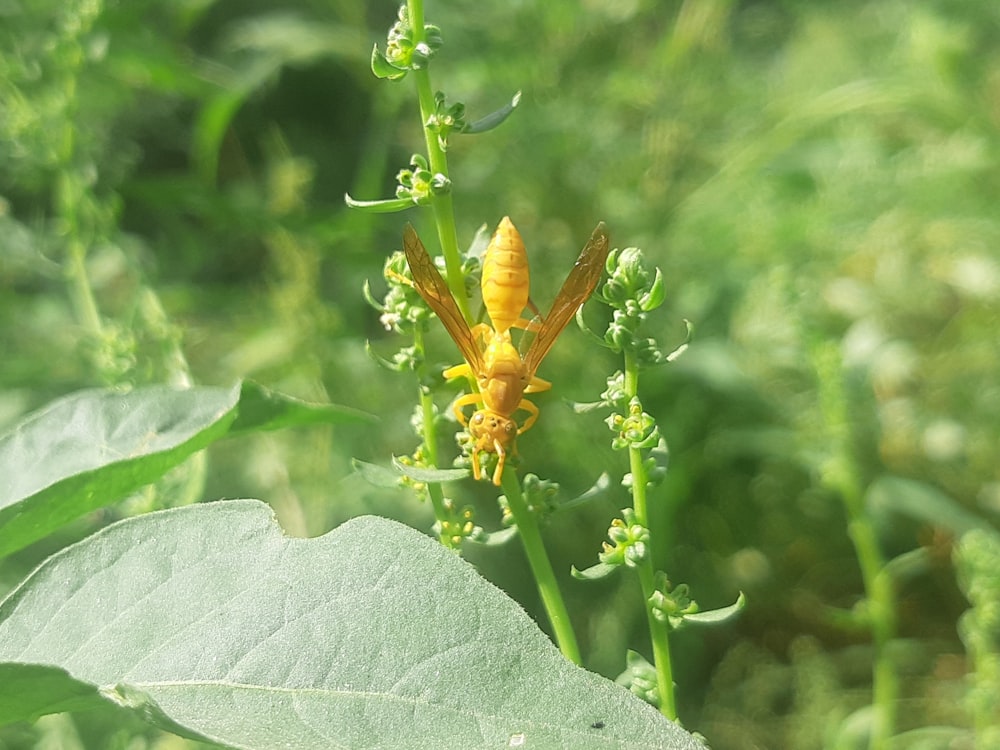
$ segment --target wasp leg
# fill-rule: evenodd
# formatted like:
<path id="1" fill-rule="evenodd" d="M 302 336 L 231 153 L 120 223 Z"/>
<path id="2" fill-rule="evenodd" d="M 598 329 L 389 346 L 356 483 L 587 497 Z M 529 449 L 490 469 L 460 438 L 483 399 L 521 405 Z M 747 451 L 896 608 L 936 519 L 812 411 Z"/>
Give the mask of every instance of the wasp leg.
<path id="1" fill-rule="evenodd" d="M 532 376 L 531 380 L 524 390 L 525 393 L 536 393 L 549 390 L 552 386 L 551 382 L 545 380 L 534 376 Z"/>
<path id="2" fill-rule="evenodd" d="M 473 374 L 471 369 L 467 363 L 464 363 L 450 367 L 444 370 L 443 375 L 446 380 L 452 380 L 461 377 L 472 378 Z"/>
<path id="3" fill-rule="evenodd" d="M 510 326 L 527 332 L 536 333 L 542 328 L 543 321 L 537 313 L 536 316 L 530 320 L 523 318 L 519 318 Z"/>
<path id="4" fill-rule="evenodd" d="M 482 441 L 477 441 L 475 445 L 472 447 L 471 456 L 474 480 L 479 481 L 482 475 L 480 457 L 481 448 L 479 444 Z"/>
<path id="5" fill-rule="evenodd" d="M 493 443 L 493 447 L 497 455 L 497 465 L 492 478 L 493 484 L 498 487 L 502 485 L 502 476 L 505 465 L 506 456 L 506 452 L 499 440 L 494 439 Z"/>
<path id="6" fill-rule="evenodd" d="M 526 399 L 522 399 L 518 405 L 518 409 L 526 411 L 530 414 L 529 415 L 517 432 L 518 435 L 522 434 L 532 427 L 539 415 L 539 410 L 537 406 Z"/>
<path id="7" fill-rule="evenodd" d="M 391 279 L 397 283 L 400 283 L 415 289 L 416 287 L 413 280 L 391 269 L 386 269 L 384 275 L 387 280 Z"/>
<path id="8" fill-rule="evenodd" d="M 459 421 L 464 427 L 468 427 L 468 420 L 463 412 L 465 406 L 482 402 L 482 397 L 480 393 L 471 393 L 464 395 L 456 400 L 453 404 L 453 411 Z"/>

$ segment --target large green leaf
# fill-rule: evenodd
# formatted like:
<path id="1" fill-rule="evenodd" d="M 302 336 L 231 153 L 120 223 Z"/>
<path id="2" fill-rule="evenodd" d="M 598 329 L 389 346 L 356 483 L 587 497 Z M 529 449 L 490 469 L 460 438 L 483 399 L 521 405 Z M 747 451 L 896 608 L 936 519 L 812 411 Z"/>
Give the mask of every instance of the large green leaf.
<path id="1" fill-rule="evenodd" d="M 210 387 L 176 389 L 165 386 L 140 387 L 129 392 L 109 390 L 86 390 L 67 396 L 32 414 L 0 438 L 0 557 L 25 546 L 85 513 L 115 501 L 152 482 L 196 452 L 228 434 L 251 432 L 319 422 L 359 421 L 365 417 L 360 412 L 327 404 L 311 404 L 273 393 L 249 381 L 230 388 Z"/>
<path id="2" fill-rule="evenodd" d="M 240 748 L 505 748 L 664 748 L 698 750 L 700 743 L 623 688 L 567 662 L 514 601 L 480 577 L 469 564 L 416 531 L 386 519 L 362 516 L 317 539 L 284 538 L 267 505 L 246 499 L 178 508 L 124 520 L 51 557 L 0 604 L 0 664 L 46 665 L 67 670 L 66 679 L 93 686 L 102 695 L 162 725 Z M 0 684 L 0 706 L 31 687 L 24 682 Z M 26 711 L 27 719 L 45 706 Z"/>
<path id="3" fill-rule="evenodd" d="M 96 686 L 72 679 L 66 671 L 56 667 L 34 664 L 12 663 L 1 663 L 0 668 L 0 688 L 3 698 L 0 702 L 0 726 L 17 721 L 29 720 L 46 714 L 66 711 L 81 710 L 98 706 L 102 700 Z"/>

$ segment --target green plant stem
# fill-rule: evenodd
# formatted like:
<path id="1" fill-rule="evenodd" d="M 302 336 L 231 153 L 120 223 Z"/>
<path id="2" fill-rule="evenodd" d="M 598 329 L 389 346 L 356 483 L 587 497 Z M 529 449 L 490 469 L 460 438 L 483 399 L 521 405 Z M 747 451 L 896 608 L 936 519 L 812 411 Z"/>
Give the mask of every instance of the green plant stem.
<path id="1" fill-rule="evenodd" d="M 103 325 L 86 268 L 87 247 L 82 238 L 82 230 L 78 208 L 84 197 L 79 177 L 72 167 L 76 149 L 75 124 L 72 116 L 76 108 L 77 81 L 75 75 L 68 75 L 65 84 L 65 94 L 68 105 L 60 145 L 60 174 L 56 183 L 55 208 L 67 239 L 67 255 L 68 261 L 65 272 L 70 288 L 70 292 L 79 320 L 86 331 L 97 340 L 103 336 Z M 82 52 L 74 46 L 74 71 L 80 64 Z"/>
<path id="2" fill-rule="evenodd" d="M 432 203 L 438 235 L 446 265 L 446 280 L 450 290 L 466 320 L 471 322 L 471 318 L 457 237 L 451 194 L 440 194 L 435 196 Z M 428 162 L 431 172 L 449 178 L 447 158 L 436 134 L 428 127 L 435 110 L 434 92 L 427 66 L 412 71 L 416 84 L 422 124 L 428 156 Z M 423 0 L 407 0 L 408 14 L 413 32 L 413 40 L 416 45 L 425 41 Z"/>
<path id="3" fill-rule="evenodd" d="M 416 372 L 419 385 L 419 396 L 422 419 L 422 438 L 427 460 L 430 466 L 438 467 L 438 456 L 436 428 L 437 424 L 432 393 L 424 384 L 427 378 L 424 335 L 419 326 L 414 326 L 414 346 L 416 359 L 420 363 L 417 367 Z M 435 516 L 439 524 L 443 524 L 448 516 L 445 507 L 443 490 L 440 483 L 428 483 L 427 488 Z"/>
<path id="4" fill-rule="evenodd" d="M 667 625 L 656 618 L 651 604 L 655 586 L 655 575 L 653 563 L 652 542 L 650 537 L 650 546 L 645 559 L 637 566 L 643 596 L 653 655 L 661 713 L 672 720 L 677 720 L 676 703 L 673 684 L 672 667 Z M 632 486 L 633 509 L 639 524 L 650 530 L 647 497 L 648 477 L 640 447 L 629 447 L 629 458 Z M 638 396 L 639 366 L 634 354 L 626 349 L 624 353 L 624 389 L 629 400 Z"/>
<path id="5" fill-rule="evenodd" d="M 646 477 L 640 448 L 629 448 L 630 469 L 633 479 L 632 490 L 633 506 L 638 522 L 647 528 L 649 527 L 648 510 L 646 499 Z M 625 365 L 624 388 L 629 401 L 637 396 L 639 368 L 634 356 L 631 352 L 625 351 Z M 644 481 L 639 482 L 640 476 Z"/>
<path id="6" fill-rule="evenodd" d="M 446 280 L 453 297 L 467 321 L 471 319 L 457 238 L 451 194 L 434 195 L 432 204 L 438 236 L 446 266 Z M 428 156 L 428 163 L 432 173 L 450 177 L 445 153 L 429 125 L 435 106 L 429 71 L 426 66 L 411 71 L 416 84 L 421 120 Z M 432 394 L 424 385 L 427 374 L 422 364 L 417 371 L 423 428 L 423 441 L 428 464 L 437 468 L 438 462 L 436 424 Z M 415 44 L 425 42 L 423 0 L 407 0 L 407 10 Z M 448 519 L 443 489 L 440 483 L 428 483 L 427 488 L 436 518 L 441 526 Z M 423 332 L 416 330 L 415 341 L 419 361 L 424 362 Z"/>
<path id="7" fill-rule="evenodd" d="M 891 642 L 895 633 L 895 596 L 890 574 L 886 573 L 875 530 L 863 504 L 863 496 L 852 472 L 845 472 L 845 476 L 833 482 L 844 500 L 849 515 L 848 532 L 856 550 L 867 598 L 867 608 L 874 648 L 873 683 L 873 697 L 874 719 L 869 742 L 869 750 L 882 750 L 887 747 L 894 732 L 898 679 L 890 651 Z"/>
<path id="8" fill-rule="evenodd" d="M 885 570 L 875 530 L 864 508 L 863 496 L 852 472 L 845 471 L 844 476 L 834 482 L 845 503 L 849 515 L 848 532 L 856 550 L 867 598 L 867 610 L 872 634 L 874 654 L 873 677 L 873 697 L 874 719 L 869 742 L 869 750 L 882 750 L 887 747 L 894 730 L 898 679 L 889 648 L 895 632 L 895 598 L 891 578 Z"/>
<path id="9" fill-rule="evenodd" d="M 575 634 L 550 561 L 545 549 L 536 517 L 529 510 L 524 500 L 519 482 L 514 472 L 505 470 L 502 479 L 502 485 L 511 514 L 516 524 L 544 606 L 552 626 L 556 642 L 565 657 L 576 664 L 583 664 Z"/>
<path id="10" fill-rule="evenodd" d="M 835 344 L 825 343 L 813 350 L 814 364 L 818 375 L 819 393 L 824 420 L 831 439 L 833 454 L 823 470 L 823 483 L 841 497 L 848 515 L 848 533 L 856 550 L 867 599 L 867 612 L 872 634 L 874 652 L 872 705 L 874 718 L 869 741 L 869 750 L 885 750 L 894 734 L 898 678 L 890 650 L 896 627 L 896 605 L 894 588 L 879 547 L 877 533 L 865 505 L 863 488 L 853 454 L 847 398 L 843 383 L 840 356 Z"/>
<path id="11" fill-rule="evenodd" d="M 672 672 L 672 665 L 667 626 L 654 616 L 650 603 L 655 587 L 655 578 L 651 560 L 648 556 L 645 561 L 638 566 L 638 573 L 644 600 L 647 620 L 650 636 L 657 682 L 657 689 L 660 700 L 659 711 L 669 719 L 677 721 L 677 714 Z"/>

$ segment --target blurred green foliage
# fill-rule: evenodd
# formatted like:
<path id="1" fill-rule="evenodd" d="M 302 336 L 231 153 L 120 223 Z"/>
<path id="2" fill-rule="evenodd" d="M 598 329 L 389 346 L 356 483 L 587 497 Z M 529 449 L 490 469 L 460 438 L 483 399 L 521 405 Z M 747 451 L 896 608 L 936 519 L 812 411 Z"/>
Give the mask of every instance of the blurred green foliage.
<path id="1" fill-rule="evenodd" d="M 868 632 L 827 607 L 850 608 L 864 593 L 842 506 L 820 477 L 832 447 L 811 354 L 818 343 L 836 343 L 845 367 L 849 446 L 863 488 L 901 476 L 876 516 L 885 557 L 915 560 L 898 582 L 902 730 L 933 724 L 971 725 L 960 704 L 967 664 L 955 622 L 966 607 L 949 561 L 959 513 L 993 528 L 1000 522 L 1000 345 L 1000 212 L 1000 5 L 987 1 L 742 2 L 724 0 L 504 3 L 428 2 L 428 19 L 443 29 L 434 82 L 475 119 L 524 92 L 512 119 L 483 136 L 454 136 L 448 151 L 460 237 L 469 242 L 478 226 L 511 215 L 528 244 L 535 298 L 545 308 L 592 226 L 603 218 L 617 247 L 638 246 L 664 271 L 666 304 L 657 312 L 658 340 L 683 342 L 685 317 L 695 323 L 696 337 L 685 356 L 644 376 L 644 408 L 656 417 L 671 449 L 670 473 L 649 499 L 663 566 L 707 607 L 729 604 L 742 589 L 750 602 L 738 624 L 675 639 L 681 717 L 718 747 L 816 748 L 847 740 L 839 721 L 869 701 Z M 415 397 L 364 354 L 387 335 L 359 291 L 397 247 L 404 218 L 348 212 L 341 197 L 391 197 L 395 173 L 422 147 L 412 89 L 372 78 L 367 58 L 396 16 L 394 2 L 9 0 L 0 8 L 0 424 L 60 394 L 107 380 L 145 382 L 167 379 L 163 342 L 178 340 L 197 382 L 218 384 L 246 375 L 296 395 L 356 406 L 382 415 L 378 429 L 337 432 L 321 429 L 264 436 L 212 453 L 206 496 L 258 496 L 273 503 L 290 534 L 319 534 L 352 515 L 375 511 L 427 529 L 431 514 L 394 492 L 373 489 L 352 475 L 350 457 L 380 462 L 413 448 L 409 422 Z M 541 368 L 555 394 L 541 397 L 542 419 L 520 444 L 525 469 L 558 480 L 571 496 L 591 485 L 600 466 L 624 473 L 596 418 L 574 415 L 559 399 L 596 400 L 615 361 L 569 331 Z M 633 586 L 565 584 L 591 668 L 611 676 L 621 671 L 626 647 L 645 649 L 641 612 Z M 563 518 L 550 538 L 557 570 L 591 564 L 623 495 Z M 66 281 L 67 247 L 76 240 L 86 248 L 89 277 L 114 344 L 98 359 Z M 60 730 L 85 737 L 60 747 L 126 746 L 104 716 L 70 730 L 56 720 L 0 737 L 0 746 L 26 747 Z M 492 548 L 467 555 L 534 612 L 533 588 L 512 545 L 513 565 Z M 0 568 L 5 588 L 47 551 L 38 549 Z M 444 364 L 458 356 L 442 330 L 428 344 Z M 330 487 L 349 502 L 331 508 Z M 493 499 L 477 494 L 487 519 Z"/>

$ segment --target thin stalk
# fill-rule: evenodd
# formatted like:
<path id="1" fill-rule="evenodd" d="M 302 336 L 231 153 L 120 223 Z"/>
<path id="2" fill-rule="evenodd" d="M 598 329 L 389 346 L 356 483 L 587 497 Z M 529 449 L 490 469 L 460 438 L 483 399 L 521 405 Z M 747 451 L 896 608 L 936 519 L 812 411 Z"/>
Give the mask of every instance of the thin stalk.
<path id="1" fill-rule="evenodd" d="M 458 246 L 451 195 L 435 195 L 431 203 L 438 235 L 446 265 L 446 282 L 465 319 L 470 320 L 469 306 Z M 428 161 L 432 174 L 440 174 L 447 178 L 449 174 L 446 156 L 434 133 L 429 128 L 430 117 L 434 112 L 434 99 L 429 72 L 426 66 L 410 71 L 416 83 L 421 120 L 428 156 Z M 427 378 L 426 368 L 422 364 L 417 368 L 424 448 L 428 465 L 438 467 L 438 457 L 435 414 L 432 394 L 423 384 Z M 408 0 L 407 9 L 415 45 L 425 41 L 423 0 Z M 438 524 L 444 524 L 448 517 L 443 489 L 440 483 L 427 483 L 427 489 Z M 418 359 L 421 363 L 425 362 L 423 333 L 418 328 L 414 334 L 414 343 Z"/>
<path id="2" fill-rule="evenodd" d="M 651 603 L 655 587 L 654 560 L 651 535 L 650 545 L 645 558 L 638 566 L 639 581 L 642 591 L 653 654 L 653 661 L 656 674 L 661 713 L 671 720 L 677 720 L 677 715 L 667 625 L 655 617 Z M 635 447 L 629 447 L 629 457 L 632 486 L 633 509 L 638 523 L 650 530 L 647 497 L 648 477 L 641 450 Z M 638 396 L 639 367 L 634 354 L 627 349 L 624 353 L 625 369 L 624 388 L 629 400 Z"/>
<path id="3" fill-rule="evenodd" d="M 536 517 L 529 510 L 524 500 L 519 482 L 514 472 L 505 470 L 502 477 L 502 485 L 511 514 L 516 524 L 545 609 L 551 623 L 557 645 L 565 657 L 577 665 L 582 664 L 581 654 L 565 603 L 560 592 L 552 566 L 545 549 Z"/>
<path id="4" fill-rule="evenodd" d="M 888 747 L 895 728 L 896 701 L 898 693 L 898 677 L 890 650 L 896 627 L 896 605 L 894 588 L 878 543 L 877 532 L 865 508 L 863 487 L 853 453 L 847 399 L 842 378 L 840 356 L 833 344 L 825 344 L 814 349 L 813 356 L 818 376 L 820 402 L 834 453 L 823 473 L 823 482 L 840 496 L 848 515 L 848 533 L 854 545 L 865 589 L 874 650 L 872 707 L 874 719 L 869 739 L 869 750 L 883 750 Z"/>
<path id="5" fill-rule="evenodd" d="M 650 634 L 658 694 L 660 699 L 660 712 L 669 719 L 676 721 L 677 717 L 675 694 L 672 673 L 672 664 L 667 627 L 654 616 L 652 608 L 649 603 L 655 590 L 653 565 L 650 558 L 638 566 L 638 573 L 644 600 L 648 627 Z"/>
<path id="6" fill-rule="evenodd" d="M 420 363 L 417 367 L 416 374 L 418 381 L 419 396 L 422 419 L 423 444 L 429 466 L 438 466 L 438 457 L 436 428 L 437 424 L 432 394 L 423 384 L 426 378 L 424 335 L 419 326 L 414 326 L 414 346 L 416 359 Z M 447 519 L 447 513 L 445 507 L 443 490 L 440 483 L 428 483 L 427 487 L 435 517 L 439 523 L 444 523 Z"/>
<path id="7" fill-rule="evenodd" d="M 70 294 L 80 322 L 89 335 L 98 341 L 103 335 L 103 325 L 86 268 L 87 247 L 82 238 L 82 230 L 78 208 L 83 198 L 80 180 L 72 168 L 76 145 L 76 131 L 72 116 L 76 109 L 77 81 L 75 75 L 69 75 L 65 82 L 67 106 L 66 121 L 63 127 L 60 145 L 60 173 L 56 185 L 54 200 L 56 212 L 63 227 L 67 240 L 67 262 L 65 274 L 70 287 Z M 79 65 L 80 50 L 73 50 L 76 54 L 74 69 Z"/>
<path id="8" fill-rule="evenodd" d="M 873 676 L 873 709 L 874 721 L 869 740 L 869 750 L 882 750 L 887 747 L 894 732 L 898 678 L 890 650 L 896 627 L 895 596 L 890 575 L 885 572 L 883 559 L 871 519 L 864 511 L 859 485 L 849 487 L 841 484 L 840 489 L 849 513 L 848 532 L 856 550 L 868 603 L 868 612 L 872 635 L 874 653 Z"/>
<path id="9" fill-rule="evenodd" d="M 446 280 L 450 290 L 466 320 L 471 322 L 471 317 L 462 268 L 461 256 L 459 250 L 451 194 L 441 194 L 434 197 L 432 203 L 438 235 L 446 265 Z M 422 124 L 428 156 L 428 163 L 432 174 L 440 174 L 450 179 L 446 154 L 437 137 L 429 126 L 435 108 L 434 93 L 428 68 L 424 67 L 411 71 L 416 83 Z M 407 0 L 408 13 L 413 33 L 413 40 L 416 45 L 425 41 L 423 0 Z"/>

